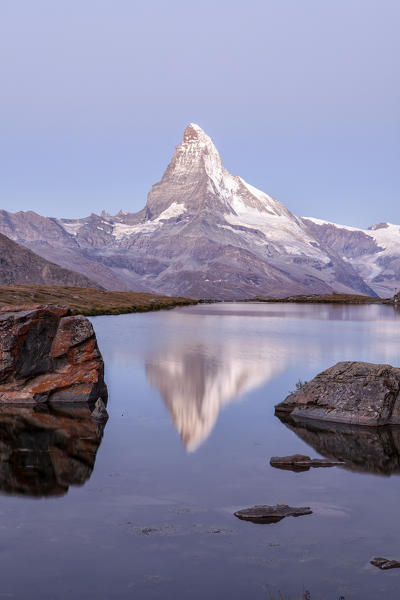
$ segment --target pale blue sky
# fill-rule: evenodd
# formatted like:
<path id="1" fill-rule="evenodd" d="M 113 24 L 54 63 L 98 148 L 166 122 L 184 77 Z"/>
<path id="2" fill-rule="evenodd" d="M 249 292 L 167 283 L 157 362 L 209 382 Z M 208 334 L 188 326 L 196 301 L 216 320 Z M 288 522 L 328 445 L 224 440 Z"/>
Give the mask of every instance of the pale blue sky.
<path id="1" fill-rule="evenodd" d="M 159 180 L 187 123 L 194 120 L 213 138 L 228 169 L 281 200 L 292 212 L 359 226 L 385 220 L 400 223 L 400 1 L 393 0 L 202 0 L 0 0 L 0 208 L 17 211 L 31 209 L 50 216 L 80 217 L 104 209 L 115 214 L 120 208 L 133 212 L 143 207 L 149 187 Z"/>

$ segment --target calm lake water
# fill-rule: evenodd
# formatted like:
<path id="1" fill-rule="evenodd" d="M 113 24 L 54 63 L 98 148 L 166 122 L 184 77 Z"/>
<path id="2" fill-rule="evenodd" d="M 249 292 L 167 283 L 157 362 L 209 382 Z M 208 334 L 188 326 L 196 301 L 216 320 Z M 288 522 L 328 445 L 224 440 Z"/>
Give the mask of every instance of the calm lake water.
<path id="1" fill-rule="evenodd" d="M 46 416 L 46 428 L 36 426 L 37 416 L 0 415 L 3 440 L 0 445 L 0 553 L 1 565 L 0 598 L 33 599 L 263 599 L 300 599 L 307 589 L 311 600 L 399 598 L 400 570 L 382 571 L 368 564 L 373 555 L 400 559 L 400 430 L 351 429 L 332 426 L 293 427 L 274 416 L 274 405 L 286 397 L 299 379 L 307 380 L 340 360 L 359 360 L 400 365 L 400 314 L 387 306 L 268 305 L 232 303 L 189 307 L 166 312 L 92 318 L 106 366 L 110 418 L 103 431 L 93 425 L 88 412 L 57 411 Z M 238 520 L 232 512 L 252 505 L 277 503 L 311 507 L 313 514 L 270 524 L 255 524 Z M 299 474 L 269 467 L 269 457 L 294 453 L 339 457 L 347 461 L 346 468 L 313 469 Z"/>

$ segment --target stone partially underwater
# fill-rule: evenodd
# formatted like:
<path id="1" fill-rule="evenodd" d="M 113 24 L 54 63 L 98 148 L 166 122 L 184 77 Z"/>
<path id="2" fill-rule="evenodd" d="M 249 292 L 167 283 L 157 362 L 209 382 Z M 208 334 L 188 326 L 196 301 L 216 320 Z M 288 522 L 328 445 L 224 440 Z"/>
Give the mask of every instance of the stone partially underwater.
<path id="1" fill-rule="evenodd" d="M 250 521 L 254 523 L 263 524 L 275 523 L 280 521 L 284 518 L 290 516 L 296 517 L 306 515 L 312 514 L 310 507 L 293 507 L 283 504 L 278 504 L 274 506 L 266 505 L 256 505 L 250 508 L 238 510 L 233 514 L 238 518 L 242 520 Z"/>
<path id="2" fill-rule="evenodd" d="M 93 328 L 89 320 L 81 315 L 71 316 L 68 308 L 48 305 L 7 306 L 0 310 L 0 403 L 12 404 L 16 403 L 24 404 L 50 402 L 59 403 L 95 402 L 98 398 L 107 401 L 107 390 L 104 380 L 104 364 L 97 343 Z"/>
<path id="3" fill-rule="evenodd" d="M 352 471 L 387 476 L 400 473 L 400 426 L 371 427 L 313 420 L 302 420 L 288 416 L 279 417 L 282 423 L 292 431 L 303 441 L 321 455 L 332 460 L 340 462 L 339 467 Z"/>
<path id="4" fill-rule="evenodd" d="M 4 405 L 0 406 L 0 493 L 37 497 L 61 496 L 67 493 L 69 486 L 81 486 L 89 479 L 93 470 L 97 452 L 103 436 L 104 424 L 93 417 L 89 406 L 82 404 L 76 406 L 69 404 L 50 406 L 41 404 L 32 406 L 16 406 Z"/>
<path id="5" fill-rule="evenodd" d="M 400 369 L 386 364 L 376 364 L 361 362 L 341 362 L 319 374 L 312 380 L 304 384 L 296 391 L 292 393 L 282 402 L 275 406 L 275 415 L 280 416 L 290 415 L 294 419 L 314 419 L 318 420 L 369 426 L 394 425 L 400 424 Z"/>
<path id="6" fill-rule="evenodd" d="M 284 470 L 290 470 L 296 472 L 302 472 L 310 470 L 310 468 L 324 468 L 343 465 L 345 463 L 336 459 L 324 458 L 325 459 L 317 458 L 311 459 L 308 455 L 294 454 L 294 455 L 279 457 L 273 457 L 269 460 L 272 467 Z"/>

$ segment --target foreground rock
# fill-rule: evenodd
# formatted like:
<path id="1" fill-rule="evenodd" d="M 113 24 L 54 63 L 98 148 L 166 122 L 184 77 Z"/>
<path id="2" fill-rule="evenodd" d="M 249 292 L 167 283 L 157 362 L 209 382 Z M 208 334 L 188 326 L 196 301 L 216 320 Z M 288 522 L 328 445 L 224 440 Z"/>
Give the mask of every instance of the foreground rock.
<path id="1" fill-rule="evenodd" d="M 325 458 L 320 458 L 312 459 L 308 456 L 299 454 L 282 457 L 272 457 L 270 460 L 270 465 L 277 468 L 296 471 L 306 471 L 313 467 L 313 468 L 322 467 L 330 467 L 344 464 L 344 462 L 333 459 Z"/>
<path id="2" fill-rule="evenodd" d="M 300 418 L 314 419 L 361 425 L 374 426 L 392 424 L 400 424 L 400 369 L 389 365 L 358 362 L 341 362 L 319 374 L 311 381 L 306 383 L 299 389 L 291 394 L 282 402 L 274 408 L 277 415 L 290 415 L 293 419 Z"/>
<path id="3" fill-rule="evenodd" d="M 38 405 L 26 406 L 4 405 L 0 406 L 0 493 L 36 497 L 45 497 L 60 496 L 66 494 L 70 486 L 80 486 L 87 482 L 93 470 L 97 452 L 103 436 L 104 424 L 92 419 L 90 408 L 84 404 L 77 405 Z"/>
<path id="4" fill-rule="evenodd" d="M 91 323 L 83 316 L 70 316 L 70 310 L 61 306 L 38 305 L 6 307 L 0 310 L 0 403 L 87 402 L 95 402 L 98 398 L 107 399 L 107 391 L 104 381 L 104 365 Z"/>
<path id="5" fill-rule="evenodd" d="M 370 563 L 375 566 L 381 569 L 382 570 L 386 570 L 396 568 L 400 568 L 400 562 L 395 560 L 388 559 L 381 557 L 376 557 L 372 559 L 371 559 Z"/>
<path id="6" fill-rule="evenodd" d="M 242 520 L 247 520 L 256 523 L 273 523 L 278 522 L 284 518 L 290 516 L 296 517 L 304 515 L 313 514 L 309 507 L 293 507 L 283 504 L 278 504 L 274 506 L 264 505 L 256 505 L 250 508 L 239 510 L 234 513 L 235 516 Z"/>

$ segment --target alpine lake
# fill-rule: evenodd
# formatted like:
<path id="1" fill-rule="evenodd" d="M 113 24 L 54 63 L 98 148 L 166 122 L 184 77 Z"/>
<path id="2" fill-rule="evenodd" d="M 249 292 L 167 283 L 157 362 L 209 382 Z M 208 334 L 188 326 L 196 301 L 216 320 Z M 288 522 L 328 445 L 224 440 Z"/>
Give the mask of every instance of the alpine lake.
<path id="1" fill-rule="evenodd" d="M 158 312 L 91 318 L 105 363 L 109 419 L 104 428 L 92 423 L 89 411 L 68 409 L 52 412 L 45 428 L 35 426 L 35 416 L 0 415 L 0 551 L 1 565 L 0 598 L 40 600 L 73 599 L 179 599 L 351 600 L 399 599 L 400 569 L 382 571 L 370 564 L 371 557 L 381 556 L 400 560 L 400 428 L 365 428 L 315 423 L 295 427 L 274 416 L 274 406 L 301 382 L 344 359 L 400 365 L 400 312 L 387 305 L 334 305 L 222 303 L 198 305 Z M 236 510 L 259 504 L 311 507 L 312 514 L 265 524 L 242 521 L 233 515 Z M 270 457 L 296 454 L 343 459 L 346 465 L 295 472 L 270 467 Z"/>

